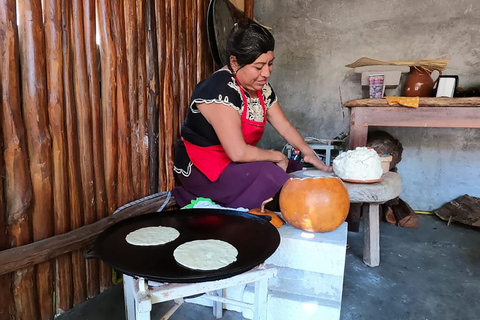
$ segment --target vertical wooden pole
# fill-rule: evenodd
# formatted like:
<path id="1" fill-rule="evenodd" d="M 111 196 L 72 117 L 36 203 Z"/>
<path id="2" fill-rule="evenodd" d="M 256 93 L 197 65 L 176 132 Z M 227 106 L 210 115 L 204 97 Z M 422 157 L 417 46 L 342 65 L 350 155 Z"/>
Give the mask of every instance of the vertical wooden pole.
<path id="1" fill-rule="evenodd" d="M 148 130 L 148 125 L 149 121 L 147 103 L 147 65 L 146 56 L 147 52 L 146 37 L 146 5 L 145 1 L 141 1 L 136 5 L 137 23 L 137 37 L 138 59 L 138 121 L 139 143 L 140 165 L 140 171 L 141 183 L 140 181 L 141 197 L 150 194 L 150 181 L 149 150 L 150 148 Z"/>
<path id="2" fill-rule="evenodd" d="M 55 234 L 61 234 L 69 231 L 68 189 L 67 164 L 67 149 L 66 142 L 63 85 L 62 77 L 63 73 L 62 40 L 62 25 L 61 4 L 61 0 L 50 0 L 44 2 L 45 32 L 45 39 L 46 51 L 49 55 L 46 62 L 47 72 L 48 105 L 49 127 L 52 140 L 53 178 L 53 192 L 54 228 Z M 57 258 L 55 261 L 55 278 L 56 306 L 55 304 L 56 314 L 70 309 L 72 305 L 71 293 L 73 289 L 71 275 L 71 262 L 70 253 Z"/>
<path id="3" fill-rule="evenodd" d="M 85 39 L 86 57 L 87 71 L 89 87 L 89 94 L 92 113 L 92 135 L 93 157 L 94 180 L 95 190 L 95 202 L 96 220 L 102 219 L 108 215 L 107 210 L 107 206 L 104 171 L 102 133 L 102 124 L 100 104 L 99 62 L 97 57 L 96 30 L 96 13 L 94 0 L 84 0 L 83 6 L 84 10 L 84 19 Z M 111 268 L 99 260 L 99 277 L 100 293 L 111 285 Z"/>
<path id="4" fill-rule="evenodd" d="M 124 0 L 124 13 L 126 44 L 127 78 L 128 82 L 128 100 L 130 124 L 131 160 L 132 179 L 134 200 L 140 198 L 141 193 L 140 156 L 139 114 L 138 111 L 138 64 L 138 42 L 137 23 L 136 6 L 141 4 L 136 4 L 136 0 Z"/>
<path id="5" fill-rule="evenodd" d="M 196 27 L 196 45 L 197 49 L 196 56 L 196 65 L 197 69 L 196 74 L 196 84 L 202 80 L 205 73 L 204 52 L 203 48 L 204 44 L 203 37 L 204 30 L 202 29 L 205 23 L 205 18 L 203 14 L 204 0 L 196 0 L 196 16 L 197 20 Z"/>
<path id="6" fill-rule="evenodd" d="M 127 93 L 128 84 L 125 35 L 124 12 L 123 0 L 112 1 L 112 20 L 115 36 L 116 60 L 117 86 L 116 90 L 117 98 L 117 124 L 118 146 L 118 165 L 117 178 L 118 176 L 117 193 L 118 205 L 122 205 L 133 200 L 133 193 L 131 161 L 131 150 L 130 137 L 131 133 L 129 119 L 129 107 Z"/>
<path id="7" fill-rule="evenodd" d="M 179 9 L 181 0 L 170 0 L 171 14 L 171 22 L 170 27 L 172 43 L 171 61 L 172 67 L 172 79 L 173 105 L 170 109 L 173 111 L 172 118 L 173 125 L 172 136 L 168 137 L 168 139 L 173 139 L 174 142 L 178 137 L 178 133 L 179 113 L 180 91 L 179 93 L 181 79 L 179 79 L 180 59 L 180 54 L 179 23 L 178 19 L 179 15 Z"/>
<path id="8" fill-rule="evenodd" d="M 380 204 L 368 204 L 368 208 L 366 204 L 365 207 L 368 212 L 363 212 L 363 225 L 364 239 L 363 260 L 365 264 L 371 267 L 377 267 L 380 263 L 380 241 L 379 218 L 379 212 Z"/>
<path id="9" fill-rule="evenodd" d="M 165 168 L 164 166 L 166 180 L 159 186 L 161 191 L 170 190 L 174 187 L 173 168 L 173 146 L 172 141 L 174 126 L 174 115 L 175 111 L 174 106 L 175 106 L 173 94 L 173 59 L 172 32 L 166 32 L 165 42 L 166 40 L 165 73 L 163 83 L 162 108 L 164 124 L 163 139 L 160 140 L 160 148 L 165 150 L 165 157 L 160 159 L 160 163 L 165 162 Z M 171 4 L 168 0 L 165 7 L 166 29 L 169 30 L 172 25 Z"/>
<path id="10" fill-rule="evenodd" d="M 253 18 L 254 0 L 245 0 L 244 5 L 244 13 L 246 18 L 253 19 Z"/>
<path id="11" fill-rule="evenodd" d="M 190 98 L 193 93 L 193 90 L 196 84 L 196 55 L 195 51 L 196 43 L 196 0 L 187 0 L 186 7 L 186 30 L 187 34 L 186 39 L 187 63 L 188 83 L 187 103 L 190 104 Z M 187 110 L 188 106 L 185 106 L 185 113 Z"/>
<path id="12" fill-rule="evenodd" d="M 16 11 L 15 0 L 1 0 L 0 5 L 0 22 L 1 30 L 5 31 L 0 33 L 0 54 L 1 104 L 1 126 L 4 142 L 5 186 L 6 214 L 11 225 L 14 221 L 27 220 L 27 211 L 31 205 L 32 195 L 32 189 L 28 163 L 27 151 L 25 137 L 25 131 L 21 111 L 19 52 L 18 33 L 16 19 Z M 28 229 L 23 232 L 29 233 Z"/>
<path id="13" fill-rule="evenodd" d="M 66 126 L 68 165 L 69 212 L 70 218 L 70 229 L 77 229 L 83 225 L 81 183 L 79 157 L 76 116 L 76 108 L 74 98 L 73 78 L 72 74 L 73 68 L 73 54 L 71 46 L 73 33 L 71 20 L 72 16 L 71 0 L 62 0 L 62 18 L 63 66 L 63 78 Z M 72 259 L 73 304 L 77 305 L 87 298 L 85 261 L 81 251 L 76 251 L 71 253 Z"/>
<path id="14" fill-rule="evenodd" d="M 188 18 L 186 12 L 186 0 L 180 0 L 178 8 L 178 17 L 186 17 L 186 20 L 178 19 L 178 24 L 179 34 L 178 38 L 179 54 L 178 72 L 179 80 L 179 92 L 178 115 L 178 122 L 175 128 L 174 145 L 176 142 L 180 135 L 181 124 L 182 124 L 185 118 L 186 114 L 188 99 L 188 74 L 187 69 L 188 67 L 187 62 L 186 39 L 187 38 L 186 31 L 186 21 Z"/>
<path id="15" fill-rule="evenodd" d="M 81 0 L 73 0 L 72 4 L 73 12 L 73 18 L 72 23 L 74 36 L 73 41 L 74 83 L 74 91 L 77 120 L 79 157 L 81 178 L 82 206 L 84 218 L 84 224 L 87 225 L 96 221 L 95 202 L 95 193 L 93 159 L 92 116 L 92 110 L 90 101 L 87 68 L 86 61 L 85 40 L 83 14 L 83 8 Z M 99 292 L 98 263 L 94 260 L 89 260 L 86 262 L 87 268 L 87 294 L 90 298 L 94 296 Z"/>
<path id="16" fill-rule="evenodd" d="M 20 61 L 22 76 L 23 113 L 26 126 L 27 140 L 30 164 L 30 171 L 33 189 L 34 205 L 32 216 L 33 241 L 36 241 L 47 238 L 53 235 L 52 202 L 52 183 L 51 176 L 52 172 L 51 157 L 51 140 L 48 130 L 46 81 L 45 72 L 45 60 L 46 56 L 44 40 L 44 33 L 41 0 L 20 0 L 19 5 L 19 14 L 20 36 L 22 44 L 20 48 Z M 38 296 L 39 312 L 38 319 L 51 319 L 53 310 L 52 303 L 52 262 L 45 262 L 36 266 L 36 285 Z"/>
<path id="17" fill-rule="evenodd" d="M 149 123 L 149 128 L 154 129 L 156 134 L 155 145 L 151 145 L 150 153 L 155 152 L 155 158 L 150 157 L 151 175 L 151 185 L 157 187 L 151 192 L 158 192 L 166 179 L 165 172 L 165 165 L 164 160 L 165 151 L 163 147 L 160 143 L 164 138 L 163 112 L 160 111 L 163 105 L 163 88 L 165 68 L 166 44 L 166 31 L 165 1 L 156 0 L 154 3 L 152 0 L 149 7 L 147 3 L 147 15 L 151 22 L 147 42 L 150 37 L 152 40 L 156 38 L 154 49 L 158 55 L 156 59 L 158 66 L 157 81 L 156 85 L 157 93 L 157 102 L 153 110 L 149 103 L 149 116 L 156 114 L 153 120 L 157 123 Z M 150 72 L 151 66 L 147 65 L 148 72 Z M 149 11 L 152 15 L 148 15 Z"/>
<path id="18" fill-rule="evenodd" d="M 14 305 L 10 288 L 12 279 L 11 274 L 0 275 L 0 319 L 9 319 L 13 318 L 12 307 Z M 8 237 L 6 232 L 5 232 L 7 228 L 6 217 L 5 203 L 3 190 L 4 178 L 3 180 L 5 165 L 4 167 L 3 157 L 0 157 L 0 250 L 4 250 L 9 248 L 8 243 Z M 3 151 L 3 145 L 2 136 L 0 132 L 0 151 Z"/>
<path id="19" fill-rule="evenodd" d="M 99 30 L 101 42 L 100 46 L 101 60 L 101 79 L 103 132 L 103 152 L 105 172 L 105 179 L 108 208 L 108 214 L 112 214 L 117 207 L 117 194 L 116 187 L 117 181 L 116 177 L 117 173 L 118 146 L 117 142 L 116 87 L 116 55 L 115 44 L 113 40 L 113 28 L 110 22 L 112 14 L 111 0 L 97 0 L 98 18 Z"/>
<path id="20" fill-rule="evenodd" d="M 368 129 L 368 125 L 366 125 L 361 121 L 365 117 L 364 108 L 360 107 L 355 108 L 350 108 L 350 126 L 349 147 L 348 145 L 349 150 L 353 150 L 357 147 L 366 146 L 367 141 Z"/>
<path id="21" fill-rule="evenodd" d="M 35 272 L 34 267 L 18 270 L 14 274 L 12 295 L 14 300 L 15 313 L 14 314 L 14 319 L 41 319 L 38 312 L 37 295 L 34 289 L 33 284 L 35 280 Z M 11 230 L 15 232 L 28 227 L 27 223 L 16 225 Z M 20 243 L 26 240 L 25 239 L 21 239 Z M 16 239 L 20 241 L 20 238 Z"/>

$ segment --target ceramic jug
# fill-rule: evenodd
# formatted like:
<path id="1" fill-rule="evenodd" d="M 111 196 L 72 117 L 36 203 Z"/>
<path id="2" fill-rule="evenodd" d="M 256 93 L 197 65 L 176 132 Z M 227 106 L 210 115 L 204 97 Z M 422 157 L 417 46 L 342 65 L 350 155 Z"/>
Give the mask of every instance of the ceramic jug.
<path id="1" fill-rule="evenodd" d="M 421 67 L 417 67 L 411 66 L 409 75 L 405 84 L 404 91 L 404 96 L 411 97 L 430 97 L 432 93 L 433 88 L 435 84 L 438 80 L 438 76 L 434 82 L 431 76 L 431 72 Z M 441 74 L 440 70 L 438 74 Z"/>

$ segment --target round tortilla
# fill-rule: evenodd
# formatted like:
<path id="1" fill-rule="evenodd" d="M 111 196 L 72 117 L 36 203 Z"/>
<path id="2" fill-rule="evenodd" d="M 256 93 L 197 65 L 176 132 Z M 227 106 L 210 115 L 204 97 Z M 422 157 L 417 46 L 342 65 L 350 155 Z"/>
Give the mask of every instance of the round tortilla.
<path id="1" fill-rule="evenodd" d="M 170 227 L 156 226 L 158 227 L 145 227 L 134 231 L 129 233 L 125 238 L 128 243 L 133 245 L 140 246 L 152 246 L 161 245 L 172 241 L 179 237 L 180 233 L 174 228 Z"/>
<path id="2" fill-rule="evenodd" d="M 229 265 L 237 260 L 238 251 L 234 246 L 224 241 L 212 239 L 206 240 L 198 240 L 187 242 L 179 246 L 175 249 L 173 254 L 176 261 L 180 264 L 188 268 L 198 270 L 216 270 Z"/>

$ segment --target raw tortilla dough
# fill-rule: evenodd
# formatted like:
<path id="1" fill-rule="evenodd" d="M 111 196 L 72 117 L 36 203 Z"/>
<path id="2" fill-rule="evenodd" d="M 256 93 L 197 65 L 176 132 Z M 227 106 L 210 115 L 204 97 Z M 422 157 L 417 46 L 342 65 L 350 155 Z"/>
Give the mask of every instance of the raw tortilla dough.
<path id="1" fill-rule="evenodd" d="M 173 254 L 176 261 L 187 268 L 199 270 L 216 270 L 224 267 L 236 261 L 237 259 L 238 252 L 236 248 L 227 242 L 213 239 L 209 239 L 207 240 L 197 240 L 188 242 L 181 245 L 175 249 Z"/>
<path id="2" fill-rule="evenodd" d="M 180 234 L 175 228 L 169 227 L 158 226 L 156 227 L 145 227 L 134 231 L 129 233 L 126 237 L 126 241 L 132 245 L 143 246 L 150 246 L 161 245 L 172 241 L 176 239 Z"/>
<path id="3" fill-rule="evenodd" d="M 383 176 L 383 171 L 380 158 L 375 150 L 364 147 L 357 147 L 356 149 L 341 153 L 333 162 L 333 169 L 336 175 L 343 179 L 349 179 L 366 181 L 379 179 Z"/>

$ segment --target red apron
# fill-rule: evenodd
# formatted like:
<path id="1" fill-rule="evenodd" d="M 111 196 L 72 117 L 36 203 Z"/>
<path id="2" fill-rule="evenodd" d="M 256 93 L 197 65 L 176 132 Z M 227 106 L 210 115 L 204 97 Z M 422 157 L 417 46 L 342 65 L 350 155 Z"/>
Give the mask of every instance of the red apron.
<path id="1" fill-rule="evenodd" d="M 188 155 L 193 164 L 211 181 L 216 181 L 224 170 L 232 160 L 230 159 L 221 145 L 217 145 L 206 147 L 201 147 L 187 141 L 182 137 Z M 260 101 L 264 115 L 264 122 L 258 122 L 247 119 L 247 99 L 243 88 L 239 85 L 241 92 L 244 106 L 241 118 L 241 130 L 245 143 L 255 146 L 261 138 L 264 132 L 264 128 L 267 120 L 266 115 L 266 109 L 261 91 L 257 90 L 257 96 Z M 237 83 L 239 84 L 238 80 L 236 79 Z"/>

